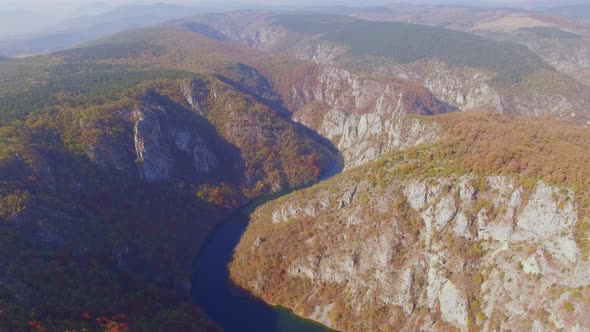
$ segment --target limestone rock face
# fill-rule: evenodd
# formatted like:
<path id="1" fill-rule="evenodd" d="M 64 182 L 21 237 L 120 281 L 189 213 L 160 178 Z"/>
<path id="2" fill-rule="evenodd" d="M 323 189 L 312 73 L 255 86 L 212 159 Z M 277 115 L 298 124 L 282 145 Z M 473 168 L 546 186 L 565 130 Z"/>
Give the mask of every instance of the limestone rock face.
<path id="1" fill-rule="evenodd" d="M 180 89 L 186 93 L 187 103 L 193 110 L 179 105 L 172 106 L 161 103 L 158 99 L 167 97 L 151 93 L 142 96 L 136 105 L 113 109 L 104 111 L 112 115 L 106 126 L 116 128 L 115 134 L 105 133 L 105 124 L 97 123 L 83 119 L 79 121 L 80 130 L 85 138 L 84 153 L 95 163 L 108 168 L 113 168 L 128 175 L 135 175 L 149 182 L 167 181 L 179 177 L 193 177 L 212 174 L 220 165 L 216 149 L 219 144 L 220 138 L 207 133 L 202 129 L 209 126 L 207 118 L 203 117 L 204 111 L 201 104 L 205 94 L 203 82 L 191 81 L 192 82 L 180 85 Z"/>
<path id="2" fill-rule="evenodd" d="M 204 134 L 202 129 L 207 122 L 205 116 L 207 109 L 204 103 L 210 91 L 206 80 L 192 80 L 179 85 L 181 92 L 185 95 L 186 101 L 190 108 L 166 107 L 157 99 L 165 97 L 152 93 L 145 94 L 137 105 L 108 110 L 112 115 L 107 125 L 120 129 L 115 135 L 105 133 L 104 128 L 105 124 L 95 123 L 84 118 L 79 121 L 80 130 L 88 143 L 84 149 L 89 158 L 95 163 L 110 168 L 114 168 L 127 174 L 136 174 L 141 178 L 149 182 L 166 181 L 183 174 L 190 176 L 208 175 L 220 166 L 215 150 L 217 138 Z M 190 169 L 187 175 L 187 165 Z M 193 114 L 187 113 L 194 110 Z"/>
<path id="3" fill-rule="evenodd" d="M 142 177 L 151 182 L 165 180 L 169 179 L 171 170 L 174 167 L 172 158 L 169 152 L 166 148 L 159 121 L 155 110 L 146 107 L 134 112 L 137 119 L 134 128 L 134 139 L 138 162 L 140 163 L 139 170 Z"/>
<path id="4" fill-rule="evenodd" d="M 168 114 L 166 109 L 159 104 L 146 102 L 131 114 L 135 120 L 133 130 L 137 165 L 140 176 L 150 182 L 170 180 L 177 172 L 178 164 L 174 157 L 180 152 L 190 161 L 194 174 L 208 174 L 218 166 L 218 160 L 205 140 L 195 131 L 191 132 L 189 128 L 171 126 L 167 120 Z"/>
<path id="5" fill-rule="evenodd" d="M 233 12 L 220 14 L 212 14 L 194 18 L 211 27 L 226 37 L 254 48 L 268 50 L 274 50 L 278 47 L 283 45 L 287 32 L 281 27 L 267 23 L 273 13 L 262 11 L 237 11 Z"/>
<path id="6" fill-rule="evenodd" d="M 458 327 L 462 331 L 467 331 L 467 322 L 468 314 L 467 310 L 468 304 L 465 296 L 452 282 L 446 282 L 442 288 L 439 299 L 439 301 L 442 318 L 446 321 Z"/>
<path id="7" fill-rule="evenodd" d="M 192 159 L 194 168 L 196 172 L 201 173 L 207 174 L 218 165 L 217 159 L 213 153 L 209 150 L 206 144 L 201 138 L 197 137 L 195 140 L 192 150 Z"/>
<path id="8" fill-rule="evenodd" d="M 576 121 L 586 123 L 587 117 L 588 101 L 581 96 L 587 95 L 590 80 L 589 59 L 590 48 L 584 38 L 541 38 L 528 36 L 526 32 L 518 30 L 511 33 L 500 33 L 476 29 L 472 29 L 476 24 L 450 24 L 451 28 L 481 34 L 488 38 L 525 45 L 549 64 L 563 73 L 575 78 L 578 82 L 556 71 L 543 69 L 533 75 L 541 73 L 541 77 L 525 77 L 525 86 L 499 87 L 494 80 L 496 73 L 481 67 L 458 67 L 433 58 L 424 59 L 409 63 L 400 63 L 391 58 L 363 59 L 350 54 L 345 45 L 333 42 L 320 35 L 307 35 L 289 30 L 277 23 L 272 12 L 237 12 L 235 13 L 203 16 L 197 19 L 221 32 L 233 40 L 267 52 L 287 54 L 305 60 L 312 61 L 321 66 L 337 67 L 355 70 L 360 66 L 367 76 L 415 81 L 420 84 L 451 109 L 463 111 L 473 111 L 484 110 L 502 113 L 534 116 L 549 115 L 564 117 L 577 113 Z M 423 18 L 423 13 L 417 13 L 413 21 L 437 26 L 449 24 L 449 20 L 444 20 L 437 12 L 435 22 Z M 550 85 L 534 86 L 541 82 L 551 81 L 552 77 L 558 77 L 561 86 L 564 81 L 568 84 L 566 89 L 555 89 Z M 391 13 L 384 16 L 364 13 L 361 17 L 383 20 Z M 398 17 L 394 20 L 404 21 L 408 18 Z M 463 16 L 478 16 L 470 13 Z"/>
<path id="9" fill-rule="evenodd" d="M 208 88 L 204 82 L 195 80 L 191 80 L 181 85 L 181 89 L 184 96 L 188 104 L 196 111 L 201 115 L 205 115 L 205 110 L 202 104 L 206 99 L 209 93 Z"/>
<path id="10" fill-rule="evenodd" d="M 290 97 L 294 105 L 298 105 L 299 111 L 295 112 L 293 119 L 313 129 L 330 140 L 341 151 L 347 168 L 355 167 L 375 159 L 384 154 L 395 149 L 405 149 L 409 147 L 434 141 L 438 138 L 438 130 L 436 126 L 408 116 L 410 114 L 438 114 L 448 110 L 422 88 L 410 87 L 399 81 L 382 81 L 357 75 L 338 67 L 324 66 L 315 79 L 304 79 L 302 84 L 294 86 Z M 304 107 L 309 104 L 320 104 L 322 109 Z M 320 121 L 314 121 L 319 111 L 322 115 Z"/>
<path id="11" fill-rule="evenodd" d="M 318 64 L 325 65 L 334 65 L 338 57 L 344 54 L 346 50 L 344 48 L 326 41 L 319 40 L 317 43 L 304 45 L 299 49 L 296 50 L 296 57 L 312 61 Z"/>
<path id="12" fill-rule="evenodd" d="M 517 226 L 526 231 L 529 235 L 520 235 L 524 237 L 532 237 L 538 239 L 542 239 L 550 237 L 569 228 L 577 222 L 577 212 L 572 201 L 573 193 L 571 190 L 566 191 L 565 198 L 558 190 L 542 183 L 540 183 L 530 199 L 529 203 L 517 217 Z M 567 201 L 556 201 L 556 196 Z M 558 205 L 563 204 L 563 206 Z"/>
<path id="13" fill-rule="evenodd" d="M 468 111 L 476 109 L 486 109 L 492 111 L 501 112 L 505 111 L 502 101 L 502 97 L 488 82 L 493 76 L 493 74 L 474 68 L 454 68 L 438 61 L 429 60 L 417 63 L 387 66 L 383 67 L 379 71 L 395 77 L 420 81 L 431 93 L 444 102 L 457 108 L 462 111 Z"/>
<path id="14" fill-rule="evenodd" d="M 412 79 L 420 82 L 437 98 L 461 111 L 474 111 L 483 110 L 501 113 L 535 116 L 546 115 L 557 115 L 562 116 L 571 112 L 581 111 L 586 108 L 586 102 L 583 98 L 551 92 L 533 90 L 522 93 L 515 91 L 503 91 L 494 86 L 490 82 L 494 74 L 478 68 L 456 68 L 439 61 L 430 60 L 409 64 L 384 66 L 376 71 L 381 74 L 403 79 Z M 580 86 L 570 88 L 574 90 L 585 89 Z"/>
<path id="15" fill-rule="evenodd" d="M 504 176 L 481 176 L 470 174 L 458 176 L 415 178 L 408 176 L 389 176 L 387 172 L 373 178 L 375 168 L 361 168 L 353 170 L 310 189 L 287 196 L 264 206 L 257 211 L 237 250 L 236 260 L 243 264 L 232 266 L 235 281 L 244 286 L 256 281 L 257 288 L 251 290 L 273 302 L 299 309 L 298 313 L 310 317 L 318 316 L 319 309 L 332 305 L 343 313 L 344 320 L 335 318 L 334 313 L 328 315 L 328 325 L 344 330 L 379 330 L 391 323 L 392 328 L 403 331 L 491 330 L 498 329 L 524 330 L 561 328 L 571 331 L 590 322 L 584 313 L 589 307 L 585 289 L 590 286 L 590 262 L 582 257 L 580 245 L 574 234 L 579 218 L 573 190 L 538 182 L 533 186 L 523 186 L 518 179 Z M 551 321 L 537 321 L 529 318 L 542 311 Z M 269 259 L 275 263 L 260 268 L 260 259 Z M 289 289 L 298 289 L 295 293 L 285 293 Z M 256 280 L 251 280 L 249 275 L 257 275 Z M 259 266 L 250 274 L 251 266 Z M 279 288 L 276 280 L 284 280 Z"/>
<path id="16" fill-rule="evenodd" d="M 217 167 L 219 163 L 216 157 L 207 145 L 207 144 L 203 138 L 192 133 L 185 129 L 178 129 L 174 128 L 174 129 L 169 130 L 169 134 L 173 137 L 175 146 L 186 154 L 186 155 L 191 157 L 192 165 L 195 172 L 199 174 L 207 174 Z"/>
<path id="17" fill-rule="evenodd" d="M 590 83 L 590 45 L 582 38 L 573 38 L 565 39 L 532 37 L 523 32 L 515 33 L 504 37 L 510 41 L 526 45 L 532 51 L 538 55 L 558 70 L 572 76 L 579 81 L 587 85 Z"/>

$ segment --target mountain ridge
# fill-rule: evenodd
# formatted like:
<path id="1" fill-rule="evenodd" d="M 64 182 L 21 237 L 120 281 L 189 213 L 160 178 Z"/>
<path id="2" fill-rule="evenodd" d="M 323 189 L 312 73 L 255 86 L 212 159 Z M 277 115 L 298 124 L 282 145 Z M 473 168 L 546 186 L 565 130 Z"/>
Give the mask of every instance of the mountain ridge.
<path id="1" fill-rule="evenodd" d="M 0 130 L 0 173 L 10 175 L 0 181 L 0 214 L 3 242 L 12 258 L 0 261 L 3 267 L 0 302 L 4 312 L 0 327 L 16 331 L 32 320 L 48 329 L 125 327 L 139 330 L 202 331 L 216 329 L 189 300 L 191 265 L 198 249 L 215 224 L 235 208 L 256 197 L 316 180 L 337 159 L 334 150 L 296 125 L 277 109 L 259 102 L 260 97 L 230 86 L 198 66 L 191 71 L 160 70 L 156 76 L 144 75 L 145 70 L 123 63 L 141 53 L 160 54 L 165 49 L 143 44 L 138 47 L 123 48 L 110 46 L 101 52 L 94 46 L 33 58 L 9 60 L 3 70 L 8 70 L 3 82 L 19 93 L 33 87 L 43 87 L 44 95 L 32 90 L 40 107 L 22 106 L 22 111 L 6 120 Z M 36 274 L 30 274 L 30 264 L 36 264 L 37 270 L 51 275 L 47 282 L 35 285 Z M 229 66 L 222 75 L 239 80 L 245 72 Z M 37 77 L 47 77 L 46 72 L 54 76 L 55 84 L 48 89 L 47 83 L 35 81 Z M 112 275 L 101 284 L 87 276 L 92 270 L 97 276 Z M 14 251 L 33 242 L 40 244 L 34 251 Z M 97 302 L 95 296 L 103 290 L 110 287 L 110 295 Z M 5 110 L 14 110 L 3 98 L 2 115 L 9 116 Z M 66 292 L 69 302 L 52 306 Z M 120 64 L 95 65 L 106 60 Z M 14 259 L 26 262 L 16 267 Z M 91 264 L 94 269 L 83 269 L 84 264 Z M 174 309 L 161 307 L 171 302 Z M 36 257 L 46 257 L 42 265 Z M 14 69 L 29 68 L 25 73 Z"/>
<path id="2" fill-rule="evenodd" d="M 344 16 L 309 14 L 277 14 L 273 12 L 232 12 L 224 14 L 198 16 L 180 21 L 184 23 L 194 21 L 208 25 L 235 41 L 272 54 L 284 54 L 324 66 L 334 66 L 367 76 L 384 77 L 391 79 L 413 80 L 421 83 L 441 101 L 463 111 L 478 109 L 495 110 L 502 113 L 539 116 L 548 114 L 582 124 L 590 120 L 584 106 L 586 102 L 577 91 L 587 91 L 589 87 L 568 74 L 557 71 L 524 46 L 508 42 L 481 39 L 473 34 L 468 35 L 486 45 L 504 45 L 507 49 L 520 50 L 511 53 L 525 63 L 529 63 L 527 59 L 533 59 L 537 67 L 515 66 L 520 69 L 506 68 L 504 64 L 515 61 L 501 61 L 494 67 L 493 61 L 481 67 L 468 66 L 469 61 L 482 58 L 473 54 L 462 54 L 466 62 L 461 65 L 454 60 L 449 63 L 435 57 L 422 56 L 419 51 L 409 58 L 412 62 L 406 63 L 398 61 L 393 56 L 367 55 L 360 56 L 351 53 L 350 46 L 335 37 L 326 39 L 326 35 L 341 33 L 342 26 L 353 26 L 355 21 L 373 26 L 373 30 L 383 34 L 382 26 L 394 27 L 402 25 L 417 31 L 440 32 L 449 38 L 460 32 L 439 28 L 432 28 L 404 23 L 368 21 Z M 316 33 L 302 34 L 281 25 L 280 17 L 308 18 L 307 30 L 313 28 Z M 514 77 L 502 80 L 491 68 L 502 68 Z M 386 38 L 376 39 L 371 43 L 383 46 Z M 402 48 L 387 48 L 395 50 L 414 50 L 413 46 Z M 556 80 L 560 81 L 559 92 L 551 82 Z M 412 45 L 413 41 L 407 39 L 401 43 Z M 484 52 L 492 57 L 495 52 Z M 324 23 L 321 18 L 328 19 Z"/>
<path id="3" fill-rule="evenodd" d="M 288 306 L 300 314 L 341 330 L 409 330 L 426 329 L 435 331 L 507 328 L 529 329 L 533 326 L 573 328 L 585 320 L 588 290 L 588 228 L 587 169 L 556 170 L 580 158 L 589 159 L 582 142 L 589 140 L 587 132 L 580 128 L 562 136 L 563 124 L 548 120 L 508 119 L 503 115 L 479 114 L 450 114 L 417 120 L 438 123 L 442 132 L 438 141 L 387 154 L 382 158 L 348 170 L 333 179 L 265 204 L 256 211 L 236 250 L 230 269 L 232 279 L 267 302 Z M 544 156 L 553 160 L 540 160 L 527 152 L 547 142 L 543 136 L 555 137 Z"/>
<path id="4" fill-rule="evenodd" d="M 0 288 L 1 328 L 20 330 L 31 324 L 48 329 L 109 329 L 184 331 L 217 330 L 189 300 L 191 261 L 214 226 L 236 208 L 258 198 L 317 181 L 342 158 L 345 169 L 343 175 L 259 207 L 237 250 L 230 270 L 233 280 L 264 300 L 293 308 L 299 314 L 345 330 L 395 329 L 394 320 L 403 321 L 407 329 L 494 328 L 494 319 L 506 328 L 569 327 L 585 311 L 587 288 L 586 268 L 589 245 L 587 128 L 549 119 L 560 116 L 577 121 L 584 116 L 584 87 L 550 67 L 537 68 L 503 90 L 491 83 L 496 73 L 488 68 L 458 66 L 431 58 L 402 63 L 389 56 L 352 56 L 337 40 L 317 38 L 317 25 L 328 24 L 336 35 L 355 18 L 329 16 L 325 23 L 312 14 L 309 34 L 294 32 L 272 22 L 276 13 L 252 11 L 184 18 L 159 26 L 125 31 L 60 52 L 0 61 L 0 244 L 9 254 L 0 258 Z M 555 322 L 518 320 L 511 308 L 502 311 L 497 304 L 515 303 L 512 308 L 527 310 L 518 299 L 536 281 L 544 287 L 529 293 L 537 302 L 550 301 Z M 565 280 L 568 275 L 573 282 L 552 286 L 551 280 Z M 39 286 L 33 282 L 41 275 L 47 276 Z M 536 307 L 529 312 L 540 317 L 543 313 Z M 523 268 L 508 257 L 516 254 Z"/>

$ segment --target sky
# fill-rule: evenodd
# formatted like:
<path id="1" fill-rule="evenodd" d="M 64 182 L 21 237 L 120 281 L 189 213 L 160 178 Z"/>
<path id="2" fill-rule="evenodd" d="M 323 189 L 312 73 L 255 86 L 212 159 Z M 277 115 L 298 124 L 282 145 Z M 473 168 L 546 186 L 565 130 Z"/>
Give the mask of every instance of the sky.
<path id="1" fill-rule="evenodd" d="M 361 1 L 355 0 L 274 0 L 224 0 L 223 3 L 231 3 L 235 5 L 252 4 L 260 5 L 281 4 L 291 5 L 300 3 L 317 4 L 321 5 L 326 4 L 332 5 L 339 4 L 344 4 L 349 5 L 362 3 L 363 4 L 382 4 L 395 2 L 416 3 L 482 3 L 488 5 L 498 4 L 507 5 L 517 5 L 526 4 L 530 5 L 541 4 L 551 2 L 557 5 L 569 3 L 589 2 L 582 0 L 484 0 L 396 0 L 365 0 Z M 101 3 L 113 6 L 129 3 L 145 3 L 156 2 L 153 0 L 0 0 L 0 5 L 5 9 L 8 7 L 34 7 L 41 8 L 45 7 L 46 9 L 58 7 L 80 7 L 84 5 Z M 205 4 L 220 3 L 220 1 L 206 0 L 155 0 L 158 2 L 181 3 L 198 5 Z"/>
<path id="2" fill-rule="evenodd" d="M 212 4 L 228 4 L 234 6 L 244 6 L 295 5 L 299 4 L 308 5 L 370 5 L 383 4 L 395 2 L 416 3 L 426 3 L 441 4 L 448 3 L 481 4 L 491 6 L 495 5 L 508 6 L 526 6 L 545 5 L 549 4 L 560 5 L 571 3 L 590 2 L 590 0 L 482 0 L 361 0 L 363 1 L 355 0 L 224 0 L 220 1 L 210 0 L 0 0 L 0 11 L 5 11 L 11 9 L 31 9 L 47 11 L 67 10 L 72 11 L 83 10 L 83 7 L 88 6 L 95 8 L 105 7 L 105 8 L 118 6 L 130 3 L 151 3 L 156 2 L 179 3 L 199 6 L 200 5 L 210 6 Z"/>

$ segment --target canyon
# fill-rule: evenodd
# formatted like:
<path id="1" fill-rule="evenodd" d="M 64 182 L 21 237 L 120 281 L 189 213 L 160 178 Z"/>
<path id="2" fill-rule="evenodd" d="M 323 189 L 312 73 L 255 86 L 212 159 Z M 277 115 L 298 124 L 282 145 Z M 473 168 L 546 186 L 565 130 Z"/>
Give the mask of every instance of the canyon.
<path id="1" fill-rule="evenodd" d="M 260 11 L 237 11 L 179 19 L 158 26 L 127 31 L 71 49 L 31 57 L 2 59 L 0 65 L 0 244 L 6 254 L 0 260 L 0 329 L 19 330 L 26 326 L 51 330 L 101 330 L 218 331 L 220 311 L 208 311 L 214 297 L 199 280 L 210 273 L 197 257 L 208 251 L 206 263 L 215 262 L 225 300 L 231 301 L 236 291 L 270 317 L 269 324 L 282 315 L 262 302 L 280 306 L 332 328 L 349 331 L 546 330 L 583 331 L 590 322 L 584 315 L 590 302 L 590 231 L 588 111 L 583 39 L 566 34 L 554 40 L 554 30 L 520 30 L 533 27 L 556 28 L 542 20 L 518 20 L 532 25 L 509 31 L 494 31 L 516 17 L 501 11 L 486 25 L 477 22 L 446 28 L 389 21 L 391 17 L 379 21 L 365 12 L 351 16 Z M 231 234 L 219 262 L 209 241 L 226 228 Z M 259 206 L 250 216 L 233 217 L 248 206 Z M 571 42 L 578 51 L 569 54 L 564 45 Z"/>

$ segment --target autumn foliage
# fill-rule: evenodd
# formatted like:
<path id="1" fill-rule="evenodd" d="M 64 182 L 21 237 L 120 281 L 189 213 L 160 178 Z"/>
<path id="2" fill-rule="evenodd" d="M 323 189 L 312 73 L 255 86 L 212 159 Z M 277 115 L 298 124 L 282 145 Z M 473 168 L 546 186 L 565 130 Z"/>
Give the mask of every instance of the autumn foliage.
<path id="1" fill-rule="evenodd" d="M 435 158 L 442 160 L 456 160 L 463 169 L 481 172 L 497 172 L 542 178 L 546 181 L 577 186 L 590 187 L 590 155 L 587 150 L 590 145 L 590 132 L 585 128 L 554 120 L 503 116 L 505 115 L 482 113 L 459 113 L 446 115 L 436 118 L 446 132 L 443 144 L 445 146 Z"/>

